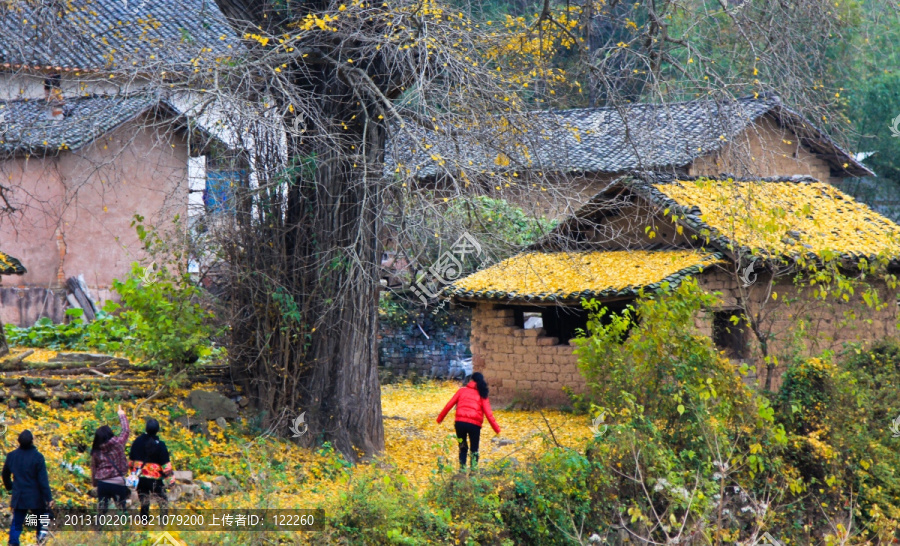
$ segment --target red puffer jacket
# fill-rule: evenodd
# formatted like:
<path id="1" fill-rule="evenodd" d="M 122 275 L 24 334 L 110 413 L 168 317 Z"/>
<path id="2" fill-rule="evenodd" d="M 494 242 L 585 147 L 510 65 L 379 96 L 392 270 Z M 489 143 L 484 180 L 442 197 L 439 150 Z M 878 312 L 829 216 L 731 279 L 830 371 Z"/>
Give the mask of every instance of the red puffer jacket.
<path id="1" fill-rule="evenodd" d="M 455 421 L 470 423 L 479 426 L 483 425 L 485 415 L 494 430 L 498 435 L 501 430 L 496 421 L 492 413 L 489 399 L 482 399 L 477 390 L 475 381 L 470 381 L 467 386 L 459 389 L 443 409 L 437 419 L 439 425 L 453 406 L 456 405 L 456 410 Z"/>

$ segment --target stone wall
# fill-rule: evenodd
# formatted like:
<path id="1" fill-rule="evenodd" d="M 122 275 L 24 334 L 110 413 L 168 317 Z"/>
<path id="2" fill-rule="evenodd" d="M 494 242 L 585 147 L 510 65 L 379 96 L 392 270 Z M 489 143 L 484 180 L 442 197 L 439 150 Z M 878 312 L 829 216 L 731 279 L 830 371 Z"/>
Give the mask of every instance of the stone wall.
<path id="1" fill-rule="evenodd" d="M 48 317 L 56 323 L 61 323 L 65 321 L 65 311 L 67 306 L 65 289 L 56 289 L 33 287 L 4 286 L 0 283 L 0 309 L 2 309 L 2 322 L 22 327 L 32 326 L 39 318 Z"/>
<path id="2" fill-rule="evenodd" d="M 567 398 L 562 389 L 568 387 L 579 393 L 585 386 L 571 345 L 560 344 L 557 338 L 545 336 L 543 329 L 523 329 L 515 325 L 514 311 L 496 304 L 478 303 L 472 313 L 471 349 L 473 356 L 473 369 L 484 374 L 491 388 L 491 397 L 497 405 L 521 401 L 553 405 L 565 403 Z M 841 350 L 845 343 L 859 342 L 864 344 L 883 339 L 895 333 L 898 319 L 898 307 L 892 293 L 882 281 L 875 284 L 883 307 L 877 310 L 866 305 L 859 291 L 846 302 L 832 298 L 822 302 L 799 292 L 788 279 L 777 281 L 772 289 L 779 295 L 777 300 L 769 299 L 763 308 L 770 281 L 762 275 L 756 282 L 742 293 L 752 314 L 760 310 L 765 318 L 762 328 L 770 333 L 769 354 L 782 357 L 797 346 L 803 354 L 819 354 L 825 350 Z M 712 313 L 738 309 L 737 298 L 741 296 L 741 289 L 733 274 L 724 269 L 709 269 L 697 279 L 705 290 L 722 293 L 721 306 L 697 318 L 697 329 L 712 338 Z M 756 371 L 748 380 L 757 379 L 761 384 L 765 378 L 765 365 L 752 333 L 746 332 L 749 352 L 742 360 L 751 364 Z M 778 390 L 786 363 L 780 357 L 780 365 L 774 370 L 772 388 Z M 802 322 L 807 329 L 802 336 L 795 336 L 797 325 Z"/>
<path id="3" fill-rule="evenodd" d="M 381 368 L 397 376 L 404 376 L 410 373 L 426 376 L 445 377 L 458 376 L 460 372 L 455 362 L 471 357 L 469 335 L 470 330 L 471 314 L 468 309 L 454 309 L 447 312 L 442 312 L 437 319 L 428 312 L 404 324 L 395 324 L 382 317 L 379 322 L 379 363 Z"/>
<path id="4" fill-rule="evenodd" d="M 483 372 L 491 390 L 491 397 L 495 404 L 508 404 L 514 402 L 549 404 L 562 404 L 568 399 L 561 388 L 568 387 L 580 392 L 585 386 L 577 368 L 577 360 L 570 345 L 560 344 L 558 338 L 545 336 L 543 328 L 525 329 L 515 326 L 514 310 L 500 308 L 492 304 L 477 304 L 472 313 L 472 327 L 471 344 L 473 356 L 473 370 Z"/>

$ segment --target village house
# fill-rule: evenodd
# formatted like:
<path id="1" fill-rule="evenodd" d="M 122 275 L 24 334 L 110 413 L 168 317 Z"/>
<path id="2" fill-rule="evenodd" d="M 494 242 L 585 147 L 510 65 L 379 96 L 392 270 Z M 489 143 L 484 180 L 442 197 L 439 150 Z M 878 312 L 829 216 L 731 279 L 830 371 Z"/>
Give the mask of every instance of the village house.
<path id="1" fill-rule="evenodd" d="M 703 99 L 663 104 L 635 103 L 606 107 L 531 112 L 507 124 L 474 124 L 457 133 L 428 131 L 412 123 L 387 146 L 386 175 L 418 178 L 425 187 L 450 188 L 460 184 L 459 172 L 495 174 L 514 173 L 530 180 L 545 177 L 552 180 L 558 197 L 535 200 L 533 193 L 505 189 L 501 195 L 520 202 L 530 212 L 564 218 L 618 177 L 634 171 L 666 172 L 683 176 L 714 176 L 727 172 L 740 177 L 807 176 L 838 185 L 845 179 L 874 174 L 809 120 L 782 103 L 777 95 L 762 95 L 731 99 Z"/>
<path id="2" fill-rule="evenodd" d="M 521 208 L 526 215 L 559 219 L 567 218 L 599 192 L 624 175 L 636 171 L 657 171 L 682 176 L 715 176 L 724 172 L 743 177 L 808 176 L 838 186 L 874 174 L 814 124 L 786 105 L 776 96 L 767 94 L 733 99 L 702 99 L 664 104 L 634 103 L 608 107 L 527 112 L 505 123 L 476 121 L 464 127 L 445 127 L 442 132 L 430 131 L 411 121 L 386 146 L 385 176 L 404 179 L 433 196 L 438 206 L 474 191 L 466 185 L 479 179 L 484 194 L 505 199 Z M 409 282 L 412 271 L 433 265 L 409 262 L 402 234 L 387 233 L 382 237 L 385 247 L 382 262 L 383 285 L 400 287 Z M 387 363 L 396 358 L 382 358 Z"/>
<path id="3" fill-rule="evenodd" d="M 240 45 L 215 3 L 201 0 L 174 2 L 124 2 L 117 0 L 59 3 L 13 3 L 0 12 L 0 176 L 5 211 L 0 216 L 0 238 L 5 248 L 30 264 L 16 285 L 0 285 L 0 320 L 26 326 L 45 316 L 60 322 L 66 306 L 66 279 L 80 276 L 98 304 L 111 297 L 112 280 L 126 278 L 134 261 L 148 264 L 132 223 L 136 214 L 165 232 L 177 216 L 183 220 L 212 199 L 204 154 L 210 138 L 186 112 L 184 97 L 161 95 L 162 82 L 176 81 L 206 61 L 230 57 Z M 241 174 L 226 170 L 216 179 L 221 187 L 222 178 Z"/>
<path id="4" fill-rule="evenodd" d="M 807 176 L 841 187 L 845 183 L 873 173 L 836 143 L 814 123 L 787 106 L 775 95 L 763 95 L 731 99 L 702 99 L 664 104 L 635 103 L 598 108 L 538 111 L 514 117 L 507 124 L 477 120 L 464 127 L 446 127 L 440 132 L 426 130 L 412 121 L 387 144 L 385 176 L 412 180 L 440 204 L 445 201 L 454 202 L 473 180 L 480 179 L 484 194 L 505 199 L 520 207 L 528 215 L 562 219 L 568 217 L 598 193 L 625 174 L 637 171 L 656 171 L 682 176 L 715 176 L 724 171 L 742 177 Z M 387 233 L 383 238 L 386 247 L 382 262 L 384 285 L 401 287 L 412 271 L 433 265 L 408 262 L 401 234 Z"/>
<path id="5" fill-rule="evenodd" d="M 718 179 L 649 173 L 615 180 L 545 238 L 524 252 L 451 284 L 446 293 L 455 303 L 472 308 L 471 345 L 474 369 L 487 375 L 492 386 L 492 397 L 502 404 L 525 399 L 557 404 L 565 401 L 564 386 L 578 393 L 584 386 L 570 340 L 585 329 L 588 316 L 580 302 L 595 298 L 615 314 L 634 301 L 641 289 L 653 293 L 665 283 L 674 284 L 693 276 L 704 290 L 721 293 L 719 306 L 697 319 L 698 331 L 707 334 L 728 357 L 751 364 L 761 384 L 767 373 L 757 336 L 742 322 L 735 326 L 735 317 L 754 316 L 768 355 L 781 356 L 798 341 L 790 335 L 801 323 L 806 329 L 800 350 L 808 354 L 841 349 L 846 342 L 866 343 L 886 337 L 897 329 L 897 288 L 884 273 L 896 273 L 900 256 L 900 227 L 833 187 L 809 177 Z M 869 289 L 838 297 L 819 298 L 818 287 L 794 283 L 796 271 L 816 265 L 821 269 L 828 263 L 857 278 L 862 264 L 881 264 L 878 273 L 870 272 L 865 279 Z M 778 389 L 783 362 L 772 371 L 771 388 Z"/>

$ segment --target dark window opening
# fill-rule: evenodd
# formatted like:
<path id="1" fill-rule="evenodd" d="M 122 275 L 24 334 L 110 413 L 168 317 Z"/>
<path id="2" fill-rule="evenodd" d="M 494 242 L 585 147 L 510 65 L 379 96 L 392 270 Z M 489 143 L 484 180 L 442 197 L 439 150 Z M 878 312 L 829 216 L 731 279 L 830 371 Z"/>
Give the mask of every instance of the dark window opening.
<path id="1" fill-rule="evenodd" d="M 713 322 L 713 340 L 716 347 L 720 350 L 725 351 L 727 357 L 733 359 L 742 359 L 747 358 L 748 349 L 747 344 L 747 326 L 741 310 L 723 310 L 714 313 Z"/>
<path id="2" fill-rule="evenodd" d="M 45 96 L 49 98 L 53 94 L 61 90 L 61 76 L 58 74 L 54 74 L 49 76 L 44 79 L 44 84 Z"/>
<path id="3" fill-rule="evenodd" d="M 557 306 L 549 307 L 520 307 L 514 308 L 515 323 L 517 327 L 526 329 L 537 328 L 543 328 L 545 336 L 558 338 L 560 344 L 568 344 L 571 339 L 587 333 L 588 311 L 579 307 Z M 621 301 L 604 304 L 610 310 L 600 322 L 607 324 L 611 320 L 611 316 L 621 314 L 631 301 Z"/>

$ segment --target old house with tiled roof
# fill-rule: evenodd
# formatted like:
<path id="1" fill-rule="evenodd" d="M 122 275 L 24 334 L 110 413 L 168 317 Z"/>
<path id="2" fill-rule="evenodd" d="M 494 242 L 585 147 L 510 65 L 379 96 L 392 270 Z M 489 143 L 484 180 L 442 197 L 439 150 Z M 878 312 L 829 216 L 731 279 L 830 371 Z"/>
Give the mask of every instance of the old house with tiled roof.
<path id="1" fill-rule="evenodd" d="M 176 2 L 124 2 L 120 0 L 75 0 L 57 3 L 25 0 L 5 4 L 0 13 L 0 181 L 12 212 L 0 216 L 0 240 L 5 248 L 26 260 L 30 267 L 17 284 L 0 287 L 0 319 L 27 326 L 43 315 L 61 321 L 66 303 L 65 280 L 80 275 L 97 300 L 109 299 L 112 280 L 127 276 L 131 263 L 145 258 L 131 221 L 138 215 L 165 230 L 176 216 L 186 217 L 190 201 L 202 205 L 206 179 L 197 180 L 196 157 L 204 152 L 198 146 L 197 126 L 187 115 L 179 96 L 160 96 L 161 80 L 174 81 L 205 63 L 232 57 L 240 44 L 214 2 L 199 0 Z"/>
<path id="2" fill-rule="evenodd" d="M 610 107 L 530 112 L 507 123 L 474 121 L 467 128 L 441 127 L 439 132 L 410 123 L 387 148 L 386 174 L 412 176 L 425 182 L 440 183 L 463 171 L 492 173 L 511 172 L 533 177 L 565 176 L 561 185 L 571 198 L 568 207 L 549 211 L 563 216 L 572 211 L 571 204 L 581 205 L 619 176 L 636 171 L 654 171 L 689 176 L 714 176 L 727 172 L 739 177 L 808 176 L 837 185 L 844 179 L 873 174 L 815 124 L 771 94 L 733 99 L 702 99 L 664 104 L 636 103 Z"/>
<path id="3" fill-rule="evenodd" d="M 584 386 L 570 340 L 586 325 L 587 314 L 581 306 L 583 299 L 595 299 L 615 313 L 634 301 L 640 291 L 653 292 L 665 283 L 674 284 L 693 276 L 704 290 L 721 293 L 720 305 L 698 320 L 698 327 L 731 358 L 755 365 L 760 382 L 767 374 L 759 348 L 747 326 L 735 326 L 735 317 L 754 316 L 760 334 L 766 338 L 768 355 L 782 356 L 793 342 L 789 333 L 801 323 L 806 328 L 803 351 L 839 349 L 847 342 L 867 342 L 888 336 L 897 325 L 896 287 L 886 275 L 900 270 L 900 227 L 834 187 L 807 177 L 756 179 L 714 179 L 653 174 L 618 179 L 529 250 L 465 278 L 448 287 L 447 295 L 455 302 L 472 308 L 471 348 L 474 368 L 491 380 L 492 396 L 504 403 L 523 398 L 555 402 L 565 401 L 564 386 L 577 391 Z M 834 299 L 817 297 L 818 288 L 794 284 L 795 272 L 811 264 L 828 264 L 856 278 L 867 265 L 880 264 L 865 280 L 870 289 Z M 778 388 L 781 368 L 774 368 L 771 387 Z"/>

